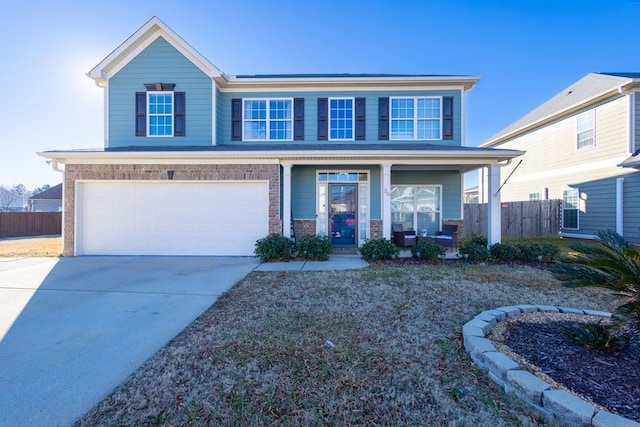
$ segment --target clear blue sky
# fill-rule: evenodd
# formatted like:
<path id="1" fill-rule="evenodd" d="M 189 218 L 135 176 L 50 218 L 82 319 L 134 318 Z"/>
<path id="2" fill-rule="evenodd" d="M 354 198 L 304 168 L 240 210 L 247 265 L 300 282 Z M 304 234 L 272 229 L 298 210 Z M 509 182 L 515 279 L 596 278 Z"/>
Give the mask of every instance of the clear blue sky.
<path id="1" fill-rule="evenodd" d="M 640 20 L 640 1 L 630 0 L 516 0 L 494 1 L 472 0 L 423 1 L 275 0 L 120 1 L 101 2 L 36 0 L 16 2 L 4 7 L 0 19 L 0 81 L 3 87 L 0 108 L 0 184 L 11 186 L 22 182 L 28 189 L 62 180 L 36 151 L 103 147 L 103 93 L 85 74 L 150 18 L 156 15 L 227 74 L 294 73 L 388 73 L 477 75 L 483 77 L 467 98 L 467 145 L 476 146 L 552 96 L 590 72 L 640 71 L 640 56 L 637 52 L 637 24 Z"/>

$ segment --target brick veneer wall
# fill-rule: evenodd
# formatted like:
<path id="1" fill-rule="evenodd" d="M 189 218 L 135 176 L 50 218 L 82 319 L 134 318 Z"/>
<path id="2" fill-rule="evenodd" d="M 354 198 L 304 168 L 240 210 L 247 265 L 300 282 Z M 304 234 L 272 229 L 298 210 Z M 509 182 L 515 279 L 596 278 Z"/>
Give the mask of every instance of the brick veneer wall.
<path id="1" fill-rule="evenodd" d="M 189 181 L 208 180 L 216 181 L 233 180 L 269 180 L 269 233 L 281 233 L 282 227 L 282 222 L 280 218 L 280 196 L 279 165 L 271 164 L 195 165 L 161 164 L 125 164 L 109 165 L 87 164 L 69 164 L 65 166 L 64 199 L 64 242 L 63 255 L 68 256 L 74 255 L 75 193 L 76 180 L 140 180 L 167 181 L 167 170 L 174 170 L 173 180 Z"/>
<path id="2" fill-rule="evenodd" d="M 316 234 L 316 220 L 302 220 L 298 219 L 293 221 L 294 223 L 294 230 L 296 239 L 299 239 L 305 236 L 312 235 Z"/>
<path id="3" fill-rule="evenodd" d="M 459 241 L 461 239 L 464 234 L 464 220 L 458 219 L 443 219 L 443 224 L 452 225 L 458 225 L 458 231 L 457 229 Z"/>
<path id="4" fill-rule="evenodd" d="M 370 223 L 370 238 L 372 239 L 381 238 L 383 237 L 382 228 L 382 220 L 371 220 Z"/>

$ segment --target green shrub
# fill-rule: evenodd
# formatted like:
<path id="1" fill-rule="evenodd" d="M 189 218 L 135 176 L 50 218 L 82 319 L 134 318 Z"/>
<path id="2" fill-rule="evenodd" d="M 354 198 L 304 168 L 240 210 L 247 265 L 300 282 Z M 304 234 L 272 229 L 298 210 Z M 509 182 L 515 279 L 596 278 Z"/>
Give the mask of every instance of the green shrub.
<path id="1" fill-rule="evenodd" d="M 549 242 L 543 241 L 540 242 L 536 241 L 522 241 L 517 243 L 521 253 L 521 260 L 529 262 L 537 262 L 540 255 L 543 257 L 541 261 L 550 262 L 557 260 L 560 255 L 560 251 L 559 247 Z"/>
<path id="2" fill-rule="evenodd" d="M 330 255 L 332 252 L 332 248 L 331 243 L 328 237 L 324 237 L 317 235 L 309 235 L 301 238 L 298 243 L 298 254 L 306 259 L 313 260 L 324 261 L 328 260 Z"/>
<path id="3" fill-rule="evenodd" d="M 568 326 L 560 325 L 565 336 L 570 340 L 580 345 L 607 352 L 618 352 L 624 348 L 625 344 L 623 340 L 617 335 L 613 328 L 604 325 L 600 322 L 595 323 L 579 324 Z"/>
<path id="4" fill-rule="evenodd" d="M 443 247 L 433 242 L 421 241 L 411 248 L 412 256 L 417 259 L 422 260 L 432 261 L 438 259 L 440 255 L 446 253 Z"/>
<path id="5" fill-rule="evenodd" d="M 461 255 L 468 255 L 468 260 L 474 262 L 483 262 L 490 259 L 491 255 L 487 246 L 487 237 L 482 235 L 478 235 L 474 233 L 469 237 L 462 240 L 459 244 L 458 250 Z"/>
<path id="6" fill-rule="evenodd" d="M 294 244 L 292 240 L 279 234 L 271 234 L 266 237 L 261 239 L 256 242 L 254 253 L 260 258 L 261 262 L 265 262 L 278 259 L 285 259 L 290 258 L 294 249 Z"/>
<path id="7" fill-rule="evenodd" d="M 382 238 L 372 239 L 368 240 L 361 246 L 359 250 L 362 256 L 365 261 L 372 261 L 390 259 L 395 259 L 398 255 L 400 251 L 390 240 Z"/>
<path id="8" fill-rule="evenodd" d="M 522 255 L 519 246 L 515 243 L 507 242 L 505 243 L 498 243 L 491 245 L 490 250 L 491 256 L 495 259 L 506 261 L 520 260 Z"/>

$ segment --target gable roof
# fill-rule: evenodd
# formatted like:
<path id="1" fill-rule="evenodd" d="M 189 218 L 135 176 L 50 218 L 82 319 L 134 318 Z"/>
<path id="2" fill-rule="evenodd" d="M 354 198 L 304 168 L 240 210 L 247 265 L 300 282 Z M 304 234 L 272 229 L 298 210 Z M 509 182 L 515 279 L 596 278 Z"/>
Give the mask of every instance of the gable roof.
<path id="1" fill-rule="evenodd" d="M 146 23 L 90 71 L 86 75 L 93 79 L 98 86 L 103 86 L 107 80 L 119 71 L 138 55 L 143 50 L 156 40 L 157 38 L 162 37 L 186 57 L 204 73 L 213 78 L 217 78 L 224 77 L 223 73 L 163 22 L 158 17 L 154 16 Z"/>
<path id="2" fill-rule="evenodd" d="M 31 200 L 62 200 L 62 183 L 57 185 L 35 195 L 29 198 Z"/>
<path id="3" fill-rule="evenodd" d="M 482 144 L 483 147 L 492 147 L 559 118 L 572 114 L 581 109 L 597 103 L 605 99 L 617 96 L 634 87 L 640 87 L 640 73 L 590 73 L 502 130 Z"/>

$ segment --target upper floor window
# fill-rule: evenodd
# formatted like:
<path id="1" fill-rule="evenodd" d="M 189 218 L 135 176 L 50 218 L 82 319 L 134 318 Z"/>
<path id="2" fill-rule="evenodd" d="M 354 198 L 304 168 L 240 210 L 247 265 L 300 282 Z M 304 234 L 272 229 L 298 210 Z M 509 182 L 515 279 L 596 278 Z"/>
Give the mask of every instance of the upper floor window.
<path id="1" fill-rule="evenodd" d="M 186 135 L 185 92 L 180 92 L 174 91 L 175 84 L 169 83 L 151 83 L 145 84 L 146 92 L 136 92 L 135 115 L 135 136 L 162 137 L 177 137 Z"/>
<path id="2" fill-rule="evenodd" d="M 172 91 L 166 92 L 148 91 L 147 96 L 148 113 L 147 116 L 147 136 L 155 137 L 156 136 L 165 136 L 169 137 L 173 136 L 173 113 L 174 97 Z"/>
<path id="3" fill-rule="evenodd" d="M 541 196 L 540 192 L 531 192 L 533 193 L 529 193 L 528 199 L 530 200 L 528 201 L 539 201 L 541 200 Z"/>
<path id="4" fill-rule="evenodd" d="M 292 140 L 293 119 L 291 99 L 245 99 L 243 102 L 243 140 Z"/>
<path id="5" fill-rule="evenodd" d="M 354 124 L 354 114 L 353 110 L 354 98 L 332 98 L 334 99 L 329 99 L 330 115 L 329 140 L 353 140 Z"/>
<path id="6" fill-rule="evenodd" d="M 595 110 L 591 110 L 577 116 L 577 149 L 580 149 L 595 146 Z"/>
<path id="7" fill-rule="evenodd" d="M 404 97 L 402 98 L 391 98 L 390 118 L 391 122 L 391 140 L 436 140 L 442 138 L 442 97 L 418 97 L 408 98 Z"/>

